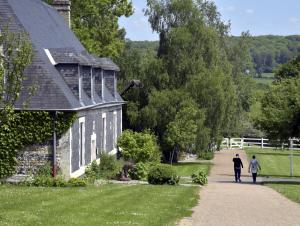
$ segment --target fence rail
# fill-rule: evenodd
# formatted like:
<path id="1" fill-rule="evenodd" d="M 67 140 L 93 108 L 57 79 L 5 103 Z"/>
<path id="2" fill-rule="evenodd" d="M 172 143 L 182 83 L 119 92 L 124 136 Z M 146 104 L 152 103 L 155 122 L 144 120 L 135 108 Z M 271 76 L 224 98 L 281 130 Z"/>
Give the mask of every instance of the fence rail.
<path id="1" fill-rule="evenodd" d="M 261 138 L 248 138 L 244 137 L 246 138 L 224 138 L 221 147 L 230 149 L 235 148 L 240 148 L 242 149 L 246 147 L 258 147 L 262 149 L 267 148 L 292 148 L 295 150 L 300 150 L 300 139 L 296 138 L 290 139 L 290 143 L 283 143 L 279 145 L 275 146 L 273 142 L 272 144 L 269 139 Z"/>

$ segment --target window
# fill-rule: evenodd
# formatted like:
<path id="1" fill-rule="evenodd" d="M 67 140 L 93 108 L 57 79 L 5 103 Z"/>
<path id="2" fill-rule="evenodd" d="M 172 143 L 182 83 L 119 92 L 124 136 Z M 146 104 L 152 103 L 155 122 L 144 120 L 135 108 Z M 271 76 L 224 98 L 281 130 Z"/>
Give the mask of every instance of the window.
<path id="1" fill-rule="evenodd" d="M 96 140 L 97 136 L 96 138 L 95 128 L 96 130 L 95 125 L 95 121 L 93 121 L 93 132 L 91 136 L 91 161 L 92 161 L 96 159 L 97 159 L 97 154 L 98 156 L 96 145 Z"/>
<path id="2" fill-rule="evenodd" d="M 118 112 L 114 111 L 113 116 L 113 136 L 114 148 L 118 147 L 117 146 L 117 128 L 118 130 L 117 121 L 117 113 Z"/>
<path id="3" fill-rule="evenodd" d="M 85 157 L 84 159 L 85 155 L 85 118 L 83 117 L 79 119 L 79 167 L 84 166 L 85 162 Z"/>
<path id="4" fill-rule="evenodd" d="M 105 151 L 106 149 L 106 113 L 103 113 L 102 116 L 102 150 Z"/>
<path id="5" fill-rule="evenodd" d="M 82 105 L 82 94 L 83 84 L 82 80 L 83 80 L 81 73 L 81 69 L 79 65 L 78 67 L 78 74 L 79 76 L 78 85 L 79 83 L 78 87 L 79 91 L 78 89 L 79 95 L 78 93 L 79 97 L 79 100 Z"/>
<path id="6" fill-rule="evenodd" d="M 96 142 L 96 136 L 94 133 L 91 138 L 91 161 L 95 160 L 97 159 L 97 155 Z"/>

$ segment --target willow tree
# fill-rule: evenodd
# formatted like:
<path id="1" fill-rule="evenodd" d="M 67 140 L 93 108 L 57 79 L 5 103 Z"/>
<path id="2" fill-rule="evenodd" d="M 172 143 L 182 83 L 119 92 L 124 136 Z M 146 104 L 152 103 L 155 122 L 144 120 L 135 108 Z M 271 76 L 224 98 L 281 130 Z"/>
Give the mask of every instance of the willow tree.
<path id="1" fill-rule="evenodd" d="M 230 124 L 237 121 L 233 114 L 237 106 L 237 87 L 233 81 L 233 69 L 234 65 L 228 59 L 228 47 L 226 43 L 230 25 L 222 21 L 214 3 L 210 1 L 200 0 L 195 1 L 191 0 L 148 0 L 148 8 L 145 13 L 148 17 L 153 30 L 159 33 L 160 37 L 159 47 L 157 55 L 163 61 L 166 72 L 169 76 L 169 89 L 183 89 L 192 96 L 200 108 L 205 112 L 204 119 L 205 130 L 208 135 L 203 134 L 203 137 L 210 137 L 209 147 L 212 148 L 215 144 L 220 143 L 223 133 L 223 128 L 228 128 Z"/>

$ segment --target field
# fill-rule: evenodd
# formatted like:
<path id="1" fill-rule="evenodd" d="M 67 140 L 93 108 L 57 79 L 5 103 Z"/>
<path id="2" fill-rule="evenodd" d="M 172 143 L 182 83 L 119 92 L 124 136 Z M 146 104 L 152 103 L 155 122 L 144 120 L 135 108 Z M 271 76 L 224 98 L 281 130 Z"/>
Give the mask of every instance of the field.
<path id="1" fill-rule="evenodd" d="M 261 84 L 269 86 L 270 85 L 271 85 L 274 80 L 274 73 L 263 73 L 261 77 L 262 78 L 254 78 L 254 79 L 257 84 Z"/>
<path id="2" fill-rule="evenodd" d="M 289 177 L 290 175 L 290 152 L 287 150 L 283 151 L 279 150 L 274 150 L 255 148 L 247 148 L 246 150 L 248 157 L 248 159 L 251 159 L 252 155 L 256 155 L 256 157 L 258 160 L 262 168 L 262 171 L 258 173 L 260 176 L 279 177 Z M 293 166 L 294 166 L 293 170 L 295 178 L 296 177 L 300 177 L 300 152 L 298 151 L 294 151 Z"/>

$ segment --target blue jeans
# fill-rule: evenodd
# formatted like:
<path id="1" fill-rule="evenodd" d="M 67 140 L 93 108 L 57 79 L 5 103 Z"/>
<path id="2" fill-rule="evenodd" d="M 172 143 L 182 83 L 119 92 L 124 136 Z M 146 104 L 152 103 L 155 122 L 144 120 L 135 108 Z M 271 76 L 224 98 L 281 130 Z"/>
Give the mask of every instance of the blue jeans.
<path id="1" fill-rule="evenodd" d="M 237 183 L 240 179 L 241 172 L 241 168 L 234 168 L 235 176 L 235 180 Z"/>

